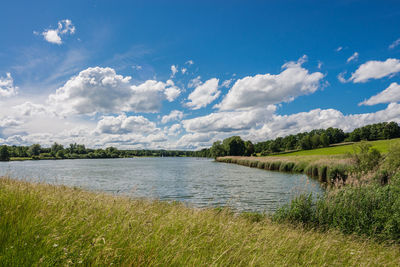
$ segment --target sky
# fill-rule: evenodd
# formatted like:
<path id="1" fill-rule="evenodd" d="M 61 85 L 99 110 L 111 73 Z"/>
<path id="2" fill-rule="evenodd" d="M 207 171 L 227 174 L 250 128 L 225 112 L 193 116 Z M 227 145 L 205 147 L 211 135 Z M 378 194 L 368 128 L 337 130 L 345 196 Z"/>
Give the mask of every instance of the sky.
<path id="1" fill-rule="evenodd" d="M 0 13 L 0 144 L 17 145 L 29 145 L 37 143 L 47 147 L 55 142 L 65 145 L 78 142 L 92 148 L 116 147 L 122 149 L 168 149 L 195 150 L 211 146 L 214 141 L 235 135 L 256 142 L 320 128 L 337 127 L 347 132 L 364 125 L 386 121 L 400 121 L 400 1 L 253 1 L 173 1 L 70 1 L 3 1 Z"/>

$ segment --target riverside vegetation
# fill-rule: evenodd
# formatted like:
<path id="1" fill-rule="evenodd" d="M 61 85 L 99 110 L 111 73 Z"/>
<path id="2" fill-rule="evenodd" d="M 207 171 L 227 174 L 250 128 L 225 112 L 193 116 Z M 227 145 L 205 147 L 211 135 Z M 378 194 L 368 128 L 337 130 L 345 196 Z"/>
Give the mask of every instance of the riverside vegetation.
<path id="1" fill-rule="evenodd" d="M 202 209 L 188 208 L 181 204 L 156 201 L 136 200 L 99 193 L 87 192 L 77 188 L 41 184 L 18 181 L 3 177 L 0 182 L 0 261 L 4 266 L 15 266 L 38 265 L 42 266 L 67 265 L 100 265 L 171 266 L 193 265 L 222 266 L 290 266 L 294 265 L 315 266 L 398 266 L 400 262 L 400 245 L 378 242 L 351 235 L 344 235 L 335 230 L 317 231 L 299 225 L 295 226 L 285 222 L 277 223 L 262 215 L 246 214 L 235 214 L 227 209 Z"/>

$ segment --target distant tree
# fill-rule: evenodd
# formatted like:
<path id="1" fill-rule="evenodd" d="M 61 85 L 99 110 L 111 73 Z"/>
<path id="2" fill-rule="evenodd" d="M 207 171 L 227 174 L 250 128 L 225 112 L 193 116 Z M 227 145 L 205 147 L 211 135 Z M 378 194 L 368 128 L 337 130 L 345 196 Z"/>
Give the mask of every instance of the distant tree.
<path id="1" fill-rule="evenodd" d="M 210 153 L 213 158 L 224 156 L 225 156 L 226 152 L 223 145 L 221 141 L 218 141 L 214 142 L 210 150 Z"/>
<path id="2" fill-rule="evenodd" d="M 57 155 L 57 152 L 64 149 L 64 147 L 62 145 L 55 142 L 51 147 L 51 152 L 50 152 L 53 157 Z"/>
<path id="3" fill-rule="evenodd" d="M 41 146 L 38 144 L 34 144 L 30 146 L 28 150 L 28 154 L 31 156 L 39 156 L 41 151 Z"/>
<path id="4" fill-rule="evenodd" d="M 6 145 L 2 145 L 0 148 L 0 161 L 8 161 L 10 160 L 10 156 L 8 148 Z"/>
<path id="5" fill-rule="evenodd" d="M 311 139 L 309 135 L 306 135 L 301 139 L 300 144 L 301 149 L 306 150 L 311 149 L 312 147 Z"/>
<path id="6" fill-rule="evenodd" d="M 324 147 L 328 147 L 329 145 L 329 139 L 326 133 L 323 133 L 320 137 L 321 145 Z"/>
<path id="7" fill-rule="evenodd" d="M 311 138 L 312 148 L 318 148 L 320 145 L 320 136 L 318 134 L 314 134 Z"/>
<path id="8" fill-rule="evenodd" d="M 246 141 L 244 142 L 245 146 L 245 155 L 247 156 L 251 156 L 255 151 L 253 143 L 250 141 Z"/>
<path id="9" fill-rule="evenodd" d="M 382 134 L 384 139 L 388 139 L 400 137 L 400 129 L 399 125 L 395 122 L 391 122 L 387 124 L 383 127 Z"/>
<path id="10" fill-rule="evenodd" d="M 64 150 L 58 150 L 56 154 L 56 157 L 59 158 L 65 158 L 65 155 Z"/>
<path id="11" fill-rule="evenodd" d="M 245 145 L 243 140 L 238 136 L 233 136 L 223 140 L 224 149 L 226 150 L 227 154 L 228 155 L 235 156 L 239 156 L 244 155 L 245 149 Z"/>

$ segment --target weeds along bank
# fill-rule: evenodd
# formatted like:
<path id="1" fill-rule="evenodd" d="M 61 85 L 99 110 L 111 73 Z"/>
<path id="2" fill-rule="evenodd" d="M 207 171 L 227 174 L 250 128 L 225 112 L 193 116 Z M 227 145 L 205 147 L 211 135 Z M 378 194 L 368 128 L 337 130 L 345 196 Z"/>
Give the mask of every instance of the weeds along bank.
<path id="1" fill-rule="evenodd" d="M 349 158 L 345 158 L 342 156 L 327 156 L 323 157 L 319 156 L 303 156 L 281 157 L 251 157 L 229 156 L 224 157 L 219 157 L 215 159 L 220 162 L 233 163 L 245 166 L 263 169 L 273 171 L 303 173 L 317 179 L 322 182 L 332 183 L 339 180 L 344 181 L 347 179 L 349 171 L 352 165 L 352 160 Z"/>
<path id="2" fill-rule="evenodd" d="M 400 247 L 395 244 L 390 245 L 332 231 L 321 232 L 285 223 L 275 223 L 266 218 L 249 214 L 234 214 L 228 210 L 186 208 L 182 204 L 142 200 L 135 200 L 103 194 L 88 192 L 73 188 L 23 182 L 0 177 L 0 259 L 1 265 L 12 266 L 39 265 L 44 266 L 85 264 L 83 265 L 123 265 L 146 266 L 162 265 L 185 266 L 189 265 L 226 266 L 308 266 L 312 265 L 347 266 L 398 266 L 400 262 Z"/>

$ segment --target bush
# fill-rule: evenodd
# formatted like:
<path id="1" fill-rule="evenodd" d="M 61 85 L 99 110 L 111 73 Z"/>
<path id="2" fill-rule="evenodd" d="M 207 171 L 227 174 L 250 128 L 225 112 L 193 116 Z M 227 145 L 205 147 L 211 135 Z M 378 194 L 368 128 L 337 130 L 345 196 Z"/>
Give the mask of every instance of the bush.
<path id="1" fill-rule="evenodd" d="M 333 228 L 338 229 L 347 234 L 354 233 L 368 236 L 376 238 L 380 240 L 389 240 L 400 241 L 400 173 L 393 177 L 388 185 L 383 186 L 377 183 L 361 186 L 347 186 L 333 192 L 327 193 L 313 203 L 311 195 L 301 195 L 293 200 L 290 204 L 286 205 L 279 209 L 273 216 L 273 220 L 280 222 L 285 221 L 293 223 L 300 223 L 323 229 Z"/>

